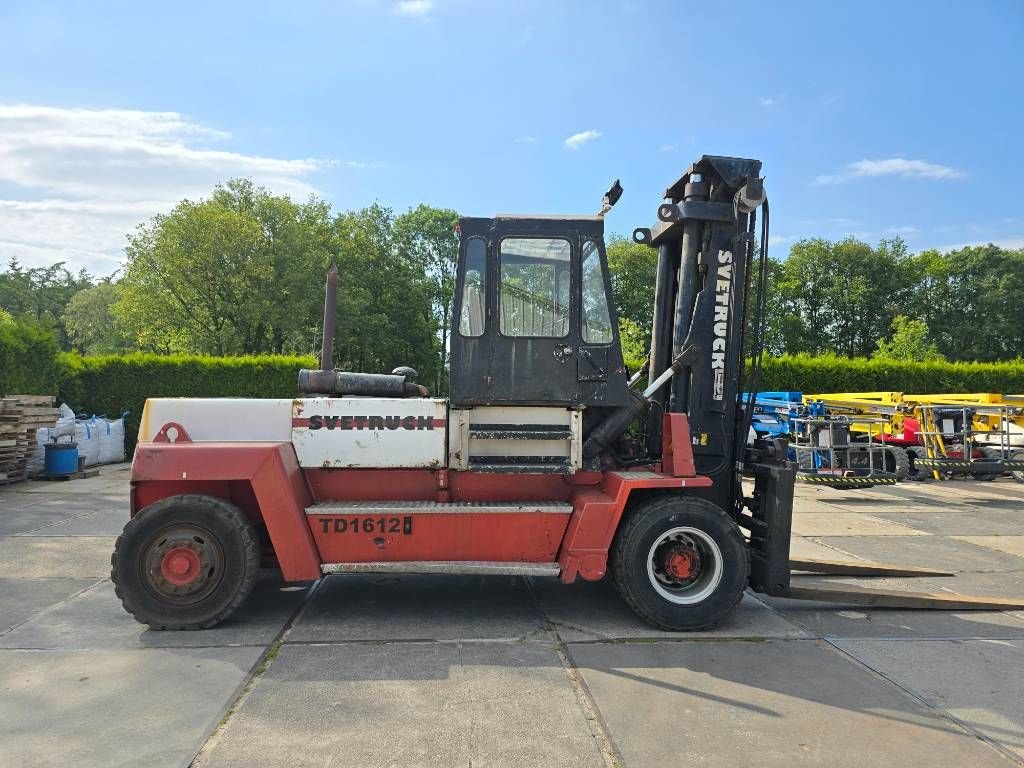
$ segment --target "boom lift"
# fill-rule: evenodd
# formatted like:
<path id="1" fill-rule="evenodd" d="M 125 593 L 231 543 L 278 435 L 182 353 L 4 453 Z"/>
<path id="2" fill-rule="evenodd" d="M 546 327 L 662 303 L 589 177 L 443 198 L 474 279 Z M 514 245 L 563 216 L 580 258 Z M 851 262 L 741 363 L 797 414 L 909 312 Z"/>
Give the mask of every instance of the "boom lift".
<path id="1" fill-rule="evenodd" d="M 703 156 L 668 187 L 654 227 L 634 230 L 633 239 L 659 249 L 649 384 L 642 393 L 633 391 L 623 363 L 603 237 L 604 216 L 622 193 L 618 182 L 607 192 L 598 216 L 461 218 L 451 357 L 450 400 L 431 398 L 408 367 L 386 374 L 340 372 L 331 369 L 337 274 L 329 271 L 320 370 L 300 372 L 298 399 L 150 399 L 144 408 L 132 469 L 131 518 L 114 548 L 112 579 L 127 611 L 153 628 L 202 629 L 222 621 L 244 600 L 262 563 L 276 565 L 288 581 L 314 580 L 328 574 L 369 572 L 506 574 L 596 580 L 607 574 L 631 609 L 654 626 L 675 630 L 708 628 L 730 612 L 748 586 L 768 594 L 872 604 L 974 608 L 1023 607 L 1017 602 L 895 593 L 801 589 L 790 585 L 790 567 L 831 573 L 921 575 L 932 571 L 789 561 L 794 468 L 779 440 L 747 441 L 752 409 L 740 401 L 745 343 L 754 351 L 748 389 L 756 392 L 763 326 L 763 305 L 751 312 L 752 339 L 745 339 L 748 293 L 754 281 L 763 288 L 767 262 L 768 206 L 757 160 Z M 759 254 L 755 248 L 756 209 L 762 208 Z"/>
<path id="2" fill-rule="evenodd" d="M 870 487 L 881 484 L 891 484 L 908 477 L 907 454 L 900 448 L 886 444 L 881 438 L 890 423 L 888 419 L 870 416 L 858 410 L 845 407 L 830 408 L 827 402 L 806 400 L 801 392 L 757 392 L 753 402 L 754 412 L 752 425 L 756 434 L 784 437 L 790 441 L 788 454 L 798 464 L 797 481 L 843 490 Z"/>

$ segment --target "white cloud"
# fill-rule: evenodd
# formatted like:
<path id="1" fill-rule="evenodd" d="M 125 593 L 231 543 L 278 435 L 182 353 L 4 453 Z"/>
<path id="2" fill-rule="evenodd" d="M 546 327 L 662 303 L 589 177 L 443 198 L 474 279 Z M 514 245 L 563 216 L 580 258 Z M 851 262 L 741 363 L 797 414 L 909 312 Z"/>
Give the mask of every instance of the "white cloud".
<path id="1" fill-rule="evenodd" d="M 432 0 L 400 0 L 395 7 L 395 12 L 401 15 L 416 17 L 423 17 L 430 13 L 433 7 Z"/>
<path id="2" fill-rule="evenodd" d="M 902 226 L 891 226 L 884 229 L 882 234 L 907 235 L 912 235 L 917 233 L 920 231 L 917 227 L 910 225 L 906 225 Z"/>
<path id="3" fill-rule="evenodd" d="M 527 135 L 515 139 L 515 142 L 525 144 L 532 145 L 536 145 L 540 142 L 537 138 L 531 135 Z"/>
<path id="4" fill-rule="evenodd" d="M 842 229 L 848 229 L 862 226 L 863 222 L 859 220 L 845 217 L 832 217 L 823 219 L 809 219 L 799 220 L 795 223 L 807 228 L 817 229 L 824 227 Z"/>
<path id="5" fill-rule="evenodd" d="M 581 132 L 572 135 L 565 139 L 564 144 L 566 148 L 573 150 L 577 150 L 585 144 L 600 137 L 602 134 L 596 130 L 593 129 Z"/>
<path id="6" fill-rule="evenodd" d="M 1010 237 L 998 237 L 959 243 L 950 245 L 941 245 L 933 248 L 942 252 L 947 252 L 970 247 L 977 247 L 992 244 L 1007 250 L 1024 250 L 1024 236 L 1012 236 Z"/>
<path id="7" fill-rule="evenodd" d="M 964 177 L 963 172 L 951 167 L 919 160 L 912 160 L 897 157 L 879 160 L 865 159 L 849 164 L 836 174 L 820 175 L 814 179 L 814 184 L 837 184 L 858 178 L 892 176 L 907 179 L 946 180 Z"/>
<path id="8" fill-rule="evenodd" d="M 103 275 L 116 269 L 127 232 L 156 213 L 169 210 L 181 198 L 207 196 L 215 184 L 233 177 L 250 177 L 257 183 L 300 199 L 316 191 L 308 177 L 331 163 L 314 159 L 289 160 L 240 153 L 208 146 L 231 138 L 226 132 L 195 123 L 177 113 L 133 110 L 92 110 L 23 105 L 0 105 L 0 185 L 8 199 L 0 199 L 0 263 L 14 255 L 30 266 L 61 260 Z"/>
<path id="9" fill-rule="evenodd" d="M 761 106 L 768 108 L 775 106 L 778 102 L 778 100 L 773 98 L 767 97 L 761 97 L 759 100 Z"/>
<path id="10" fill-rule="evenodd" d="M 798 237 L 794 236 L 788 236 L 772 235 L 769 237 L 768 244 L 769 248 L 782 245 L 789 242 L 795 241 Z"/>

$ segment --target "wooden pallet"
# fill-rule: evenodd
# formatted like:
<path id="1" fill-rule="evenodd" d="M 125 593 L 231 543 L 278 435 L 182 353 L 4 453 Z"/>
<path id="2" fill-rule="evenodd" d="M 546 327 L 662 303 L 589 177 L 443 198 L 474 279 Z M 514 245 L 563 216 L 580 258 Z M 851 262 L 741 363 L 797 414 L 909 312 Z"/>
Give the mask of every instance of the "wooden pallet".
<path id="1" fill-rule="evenodd" d="M 55 407 L 56 397 L 51 395 L 10 395 L 0 399 L 0 475 L 4 476 L 4 482 L 11 482 L 26 479 L 27 461 L 35 447 L 38 429 L 55 425 L 60 411 Z"/>

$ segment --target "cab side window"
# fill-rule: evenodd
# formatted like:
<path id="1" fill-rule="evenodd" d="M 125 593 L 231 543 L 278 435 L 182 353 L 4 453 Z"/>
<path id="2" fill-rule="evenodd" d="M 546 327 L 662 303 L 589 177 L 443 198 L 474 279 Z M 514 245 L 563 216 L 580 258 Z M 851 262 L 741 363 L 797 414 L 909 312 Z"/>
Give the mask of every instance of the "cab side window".
<path id="1" fill-rule="evenodd" d="M 584 342 L 594 344 L 607 344 L 612 342 L 613 337 L 603 271 L 599 251 L 595 242 L 587 241 L 584 245 L 582 253 L 582 335 Z"/>
<path id="2" fill-rule="evenodd" d="M 486 245 L 483 239 L 475 237 L 467 241 L 465 275 L 464 279 L 459 326 L 459 333 L 465 337 L 476 337 L 482 335 L 485 329 L 486 277 Z"/>

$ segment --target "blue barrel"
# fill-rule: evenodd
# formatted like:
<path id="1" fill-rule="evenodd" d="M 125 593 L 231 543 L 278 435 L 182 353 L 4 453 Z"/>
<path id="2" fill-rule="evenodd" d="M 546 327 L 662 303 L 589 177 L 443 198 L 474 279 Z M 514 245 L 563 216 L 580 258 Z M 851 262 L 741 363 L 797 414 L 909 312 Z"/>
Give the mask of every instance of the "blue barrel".
<path id="1" fill-rule="evenodd" d="M 46 443 L 45 447 L 44 464 L 44 473 L 48 475 L 63 475 L 72 474 L 78 471 L 78 454 L 77 443 Z"/>

